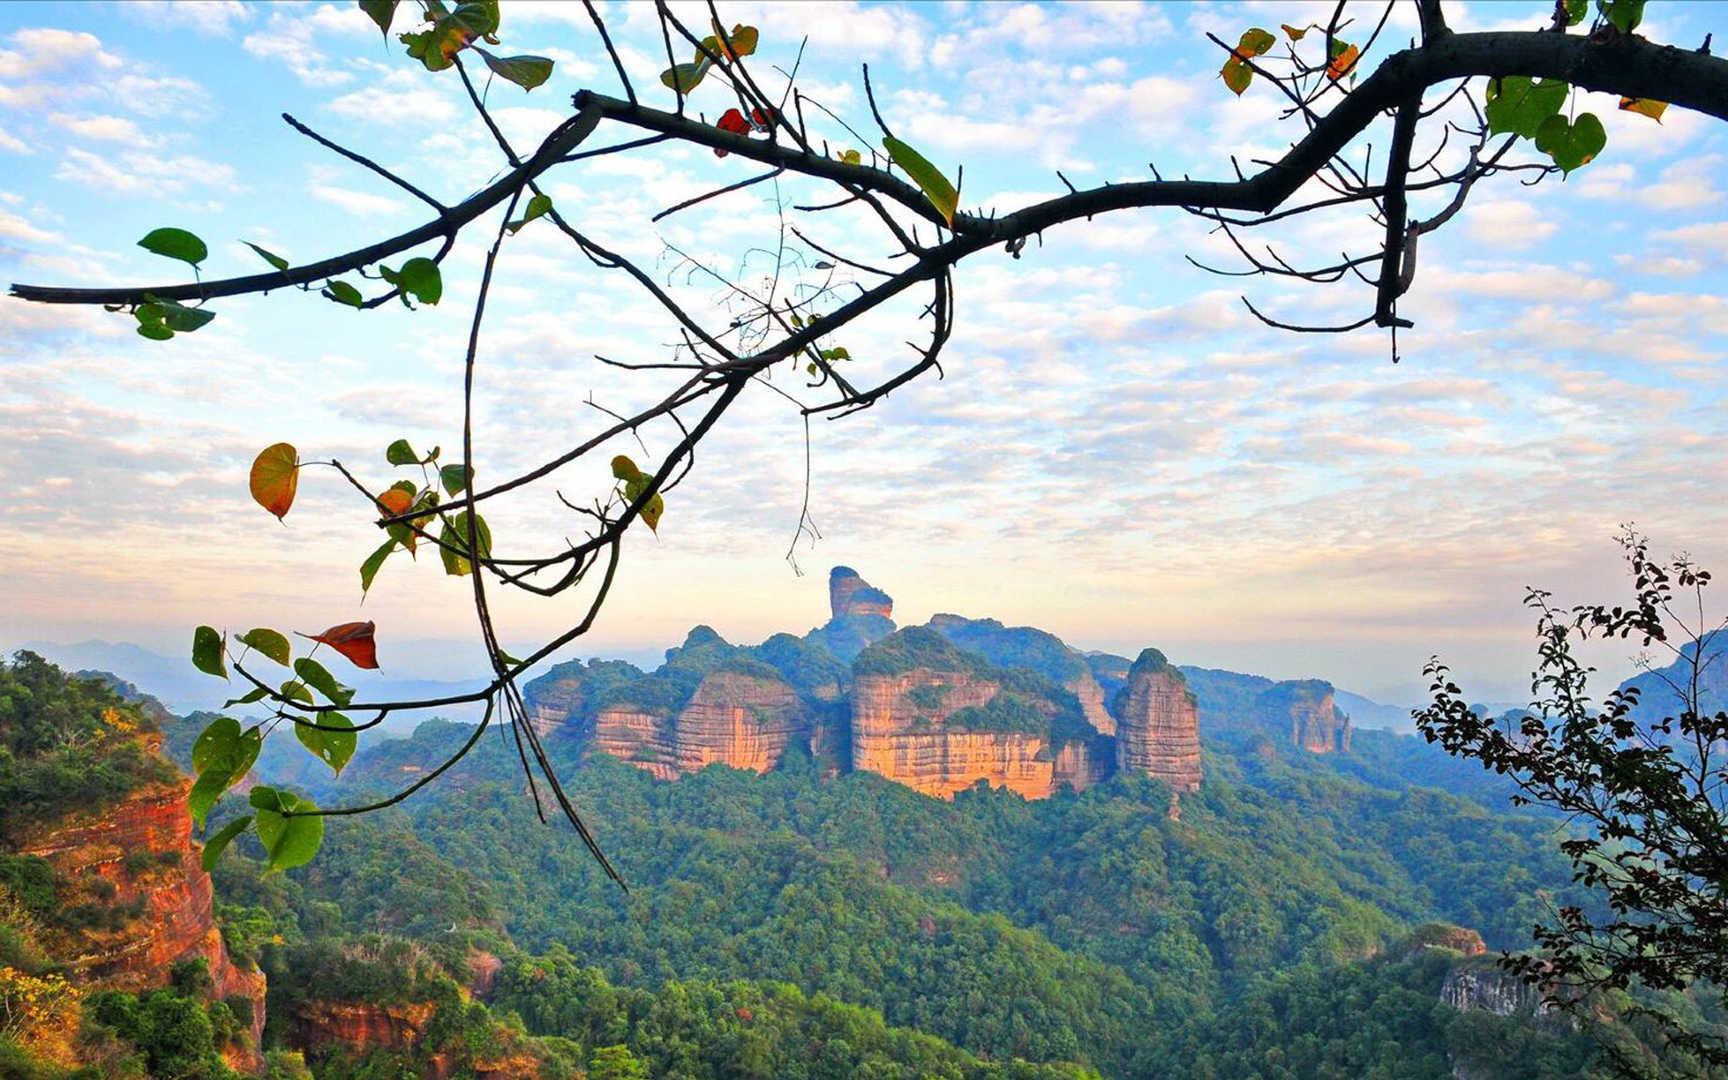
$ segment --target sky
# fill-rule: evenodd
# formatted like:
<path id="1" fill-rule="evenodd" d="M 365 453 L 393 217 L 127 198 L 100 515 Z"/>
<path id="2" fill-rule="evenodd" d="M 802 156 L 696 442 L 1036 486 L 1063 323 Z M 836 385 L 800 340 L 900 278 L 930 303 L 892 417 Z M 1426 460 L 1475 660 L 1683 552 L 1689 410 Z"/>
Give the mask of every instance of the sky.
<path id="1" fill-rule="evenodd" d="M 751 390 L 704 444 L 657 532 L 633 530 L 612 600 L 575 655 L 658 650 L 700 622 L 746 644 L 825 619 L 827 568 L 846 563 L 894 596 L 903 626 L 944 610 L 1047 628 L 1075 645 L 1290 678 L 1317 676 L 1388 702 L 1420 700 L 1423 661 L 1440 653 L 1479 698 L 1521 698 L 1535 652 L 1524 586 L 1547 586 L 1565 603 L 1622 599 L 1616 532 L 1630 520 L 1667 551 L 1723 566 L 1727 207 L 1718 184 L 1728 135 L 1701 116 L 1671 109 L 1660 124 L 1583 94 L 1569 106 L 1604 119 L 1607 150 L 1565 181 L 1486 180 L 1446 229 L 1425 238 L 1395 365 L 1385 335 L 1299 336 L 1259 326 L 1238 298 L 1294 320 L 1345 322 L 1371 310 L 1369 289 L 1209 276 L 1183 257 L 1232 266 L 1226 241 L 1178 210 L 1131 211 L 1052 229 L 1015 260 L 994 249 L 960 265 L 945 369 L 844 420 L 805 424 L 787 398 L 821 400 L 790 368 Z M 210 326 L 166 343 L 139 338 L 127 314 L 0 300 L 0 542 L 9 550 L 0 643 L 99 638 L 181 653 L 195 624 L 311 630 L 361 617 L 377 620 L 381 660 L 395 673 L 456 679 L 476 670 L 468 585 L 397 555 L 362 602 L 356 568 L 379 541 L 366 508 L 331 470 L 304 470 L 297 506 L 280 525 L 247 497 L 247 467 L 259 448 L 286 439 L 307 459 L 340 459 L 383 488 L 389 441 L 459 447 L 462 350 L 492 215 L 451 252 L 438 306 L 353 312 L 299 291 L 221 301 Z M 246 240 L 303 263 L 415 227 L 426 210 L 393 186 L 314 145 L 279 119 L 285 112 L 454 203 L 497 177 L 501 160 L 451 72 L 427 73 L 350 4 L 0 4 L 0 276 L 35 284 L 167 284 L 185 275 L 134 242 L 159 225 L 189 229 L 209 242 L 206 278 L 262 271 Z M 721 3 L 722 17 L 761 28 L 757 67 L 776 89 L 797 57 L 801 92 L 868 132 L 861 62 L 896 133 L 963 182 L 962 206 L 1007 212 L 1077 185 L 1169 175 L 1230 178 L 1232 161 L 1276 156 L 1297 134 L 1269 85 L 1230 95 L 1208 34 L 1325 20 L 1328 4 L 805 4 Z M 521 472 L 667 391 L 668 374 L 624 372 L 593 359 L 666 360 L 676 330 L 636 284 L 585 262 L 542 221 L 504 244 L 477 367 L 475 468 L 481 484 Z M 559 167 L 545 181 L 558 206 L 699 310 L 716 313 L 724 295 L 693 263 L 759 283 L 785 220 L 866 261 L 887 255 L 879 229 L 852 208 L 816 215 L 789 208 L 823 192 L 807 182 L 764 183 L 652 224 L 658 210 L 761 171 L 748 162 L 668 145 Z M 529 147 L 569 114 L 576 89 L 620 90 L 580 4 L 504 2 L 503 50 L 553 57 L 553 78 L 531 94 L 498 82 L 486 94 L 508 136 Z M 498 550 L 556 550 L 582 523 L 546 488 L 488 512 Z M 1358 214 L 1296 219 L 1257 235 L 1292 260 L 1322 263 L 1377 242 Z M 919 314 L 902 303 L 837 335 L 862 382 L 905 363 Z M 602 5 L 639 94 L 666 108 L 664 49 L 649 7 Z M 587 596 L 497 599 L 504 640 L 526 646 L 579 618 Z M 554 476 L 572 502 L 606 497 L 612 452 L 657 462 L 677 436 L 662 428 Z M 1728 25 L 1715 5 L 1650 4 L 1646 35 L 1687 47 Z M 1549 3 L 1450 4 L 1456 30 L 1539 27 Z M 1397 6 L 1385 37 L 1402 44 L 1415 32 L 1413 5 Z M 793 544 L 809 470 L 808 504 L 822 539 Z M 729 103 L 706 84 L 689 106 L 712 120 Z M 832 121 L 819 121 L 834 147 L 865 147 Z M 1433 214 L 1446 194 L 1417 197 L 1414 213 Z"/>

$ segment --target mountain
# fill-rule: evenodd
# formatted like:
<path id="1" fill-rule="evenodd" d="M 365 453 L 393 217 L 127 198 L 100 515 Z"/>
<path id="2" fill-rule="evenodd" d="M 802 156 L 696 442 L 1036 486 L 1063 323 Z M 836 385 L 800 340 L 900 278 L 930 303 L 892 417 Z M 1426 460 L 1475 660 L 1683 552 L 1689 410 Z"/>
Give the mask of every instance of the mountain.
<path id="1" fill-rule="evenodd" d="M 70 671 L 120 674 L 140 692 L 154 698 L 168 708 L 181 712 L 221 709 L 224 701 L 240 693 L 230 684 L 213 679 L 192 666 L 189 654 L 179 658 L 164 656 L 131 643 L 90 640 L 71 644 L 37 641 L 19 647 L 43 657 Z M 441 698 L 470 691 L 472 683 L 381 676 L 364 680 L 360 689 L 370 699 L 420 700 Z M 465 704 L 445 707 L 441 712 L 452 719 L 477 720 L 483 708 L 482 704 Z M 404 732 L 412 723 L 393 717 L 383 727 Z"/>

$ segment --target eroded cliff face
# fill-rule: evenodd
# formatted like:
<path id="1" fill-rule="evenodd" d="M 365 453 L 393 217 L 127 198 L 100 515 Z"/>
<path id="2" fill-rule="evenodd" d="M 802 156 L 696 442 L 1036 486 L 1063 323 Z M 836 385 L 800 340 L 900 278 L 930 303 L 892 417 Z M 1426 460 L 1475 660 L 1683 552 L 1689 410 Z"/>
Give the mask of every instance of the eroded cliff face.
<path id="1" fill-rule="evenodd" d="M 1089 671 L 1066 682 L 1063 686 L 1075 695 L 1080 704 L 1084 717 L 1100 734 L 1112 736 L 1116 734 L 1116 721 L 1106 709 L 1104 689 Z"/>
<path id="2" fill-rule="evenodd" d="M 1085 738 L 1070 739 L 1053 750 L 1048 734 L 968 729 L 957 725 L 955 713 L 989 704 L 1002 692 L 999 684 L 968 672 L 918 669 L 897 675 L 865 674 L 857 677 L 852 694 L 852 764 L 855 769 L 875 772 L 926 794 L 948 799 L 982 780 L 1032 799 L 1048 798 L 1064 782 L 1078 792 L 1107 776 L 1113 763 Z"/>
<path id="3" fill-rule="evenodd" d="M 314 1060 L 337 1050 L 356 1058 L 376 1049 L 407 1056 L 420 1049 L 438 1008 L 432 1003 L 389 1004 L 315 1001 L 301 1006 L 291 1025 L 291 1042 Z M 541 1075 L 541 1062 L 529 1053 L 508 1049 L 495 1058 L 484 1058 L 462 1063 L 460 1070 L 455 1055 L 444 1051 L 427 1054 L 421 1076 L 433 1080 L 447 1080 L 459 1072 L 484 1080 L 531 1080 Z"/>
<path id="4" fill-rule="evenodd" d="M 1527 982 L 1487 961 L 1476 960 L 1460 963 L 1447 973 L 1440 991 L 1440 1001 L 1460 1011 L 1481 1010 L 1504 1016 L 1542 1017 L 1556 1012 L 1553 1006 L 1543 1002 L 1540 988 Z"/>
<path id="5" fill-rule="evenodd" d="M 575 677 L 564 676 L 537 680 L 530 684 L 531 693 L 526 698 L 528 721 L 542 738 L 562 729 L 574 718 L 580 716 L 586 700 L 582 679 Z"/>
<path id="6" fill-rule="evenodd" d="M 1260 696 L 1259 703 L 1263 717 L 1270 726 L 1278 727 L 1288 723 L 1291 745 L 1314 753 L 1346 752 L 1350 749 L 1351 727 L 1349 717 L 1336 707 L 1332 684 L 1317 680 L 1277 683 Z"/>
<path id="7" fill-rule="evenodd" d="M 1181 672 L 1170 665 L 1159 651 L 1147 648 L 1133 666 L 1117 698 L 1117 764 L 1121 771 L 1145 774 L 1164 781 L 1176 793 L 1198 790 L 1202 776 L 1197 705 Z"/>
<path id="8" fill-rule="evenodd" d="M 632 706 L 612 706 L 601 710 L 596 719 L 592 750 L 610 754 L 646 770 L 658 778 L 668 779 L 718 763 L 761 773 L 776 766 L 792 741 L 809 736 L 809 721 L 801 701 L 792 687 L 782 681 L 721 670 L 703 677 L 691 698 L 674 717 L 662 717 Z"/>
<path id="9" fill-rule="evenodd" d="M 16 853 L 46 859 L 56 875 L 60 904 L 66 909 L 89 904 L 119 913 L 120 918 L 91 928 L 55 930 L 52 950 L 74 981 L 95 988 L 137 992 L 169 985 L 174 964 L 201 956 L 207 963 L 213 984 L 212 999 L 243 996 L 254 1005 L 251 1043 L 228 1050 L 231 1066 L 255 1070 L 263 1063 L 257 1049 L 264 1022 L 265 979 L 261 971 L 240 969 L 230 959 L 213 916 L 211 882 L 199 863 L 201 848 L 192 841 L 186 798 L 190 781 L 176 783 L 148 785 L 132 792 L 117 804 L 25 827 L 7 839 Z M 159 748 L 159 740 L 151 740 L 152 753 Z"/>

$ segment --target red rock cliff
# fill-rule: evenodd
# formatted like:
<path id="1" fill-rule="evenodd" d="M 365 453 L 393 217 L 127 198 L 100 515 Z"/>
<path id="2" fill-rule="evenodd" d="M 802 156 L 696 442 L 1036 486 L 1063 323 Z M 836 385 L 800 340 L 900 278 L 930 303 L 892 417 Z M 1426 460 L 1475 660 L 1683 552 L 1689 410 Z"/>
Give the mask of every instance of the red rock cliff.
<path id="1" fill-rule="evenodd" d="M 1116 735 L 1118 766 L 1122 772 L 1142 773 L 1165 781 L 1175 793 L 1198 790 L 1202 776 L 1197 705 L 1181 672 L 1169 664 L 1159 651 L 1147 648 L 1133 666 L 1118 699 Z"/>
<path id="2" fill-rule="evenodd" d="M 780 680 L 720 670 L 704 677 L 692 696 L 675 717 L 663 717 L 636 706 L 614 705 L 601 710 L 596 719 L 592 750 L 614 755 L 665 780 L 718 763 L 762 773 L 776 766 L 791 741 L 809 734 L 809 721 L 794 689 Z"/>
<path id="3" fill-rule="evenodd" d="M 1055 780 L 1055 765 L 1046 736 L 1016 732 L 970 731 L 948 727 L 947 720 L 959 710 L 989 703 L 1001 690 L 997 683 L 966 672 L 919 669 L 899 675 L 860 675 L 854 684 L 852 698 L 853 768 L 875 772 L 925 793 L 947 798 L 983 779 L 1032 799 L 1049 797 Z M 1089 764 L 1069 759 L 1076 776 L 1088 773 Z"/>
<path id="4" fill-rule="evenodd" d="M 64 932 L 52 948 L 76 974 L 75 980 L 103 988 L 138 991 L 169 985 L 172 966 L 181 961 L 201 957 L 207 961 L 215 998 L 242 996 L 252 1000 L 254 1020 L 251 1045 L 229 1055 L 235 1068 L 257 1070 L 262 1064 L 256 1049 L 264 1022 L 264 974 L 232 964 L 213 918 L 211 883 L 199 862 L 201 848 L 193 842 L 186 802 L 189 780 L 148 786 L 135 790 L 115 805 L 70 815 L 54 822 L 28 826 L 9 838 L 15 852 L 47 859 L 60 882 L 60 901 L 66 906 L 95 903 L 137 913 L 116 929 L 99 928 Z"/>

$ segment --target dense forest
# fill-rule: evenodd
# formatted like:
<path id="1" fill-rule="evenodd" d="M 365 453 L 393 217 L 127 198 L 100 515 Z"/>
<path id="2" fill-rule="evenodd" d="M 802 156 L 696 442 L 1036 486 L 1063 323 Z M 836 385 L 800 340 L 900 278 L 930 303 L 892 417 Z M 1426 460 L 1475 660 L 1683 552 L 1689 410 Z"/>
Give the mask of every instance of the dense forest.
<path id="1" fill-rule="evenodd" d="M 1455 1061 L 1482 1060 L 1495 1080 L 1591 1075 L 1602 1033 L 1445 1003 L 1441 988 L 1475 934 L 1431 928 L 1431 919 L 1478 930 L 1491 948 L 1519 949 L 1541 905 L 1573 897 L 1552 821 L 1506 811 L 1480 781 L 1462 796 L 1412 782 L 1454 775 L 1413 739 L 1370 732 L 1350 755 L 1306 755 L 1225 726 L 1207 739 L 1207 780 L 1174 820 L 1159 782 L 1125 775 L 1083 792 L 1033 801 L 982 785 L 944 802 L 866 772 L 830 776 L 805 752 L 761 776 L 717 765 L 667 783 L 564 737 L 549 744 L 631 889 L 611 884 L 581 848 L 535 818 L 510 744 L 489 738 L 443 782 L 396 809 L 332 822 L 319 859 L 290 873 L 269 873 L 244 841 L 215 867 L 215 913 L 235 962 L 268 975 L 265 1070 L 280 1076 L 495 1075 L 512 1060 L 546 1076 L 631 1077 L 1450 1077 Z M 169 752 L 184 758 L 203 717 L 176 718 L 27 656 L 0 670 L 5 716 L 0 778 L 13 793 L 46 788 L 74 753 L 93 763 L 84 799 L 98 804 L 163 778 L 137 738 L 160 722 Z M 155 991 L 89 993 L 82 999 L 78 1039 L 105 1048 L 94 1075 L 221 1076 L 231 1069 L 220 1052 L 252 1020 L 245 1000 L 202 997 L 195 963 Z M 0 964 L 21 978 L 52 979 L 56 920 L 68 918 L 40 859 L 1 855 Z M 433 720 L 406 738 L 368 745 L 335 783 L 267 752 L 258 777 L 348 799 L 398 786 L 405 771 L 468 736 L 469 726 Z M 419 1033 L 412 1046 L 342 1043 L 327 1025 L 344 1004 L 410 1015 Z M 0 1042 L 0 1074 L 49 1078 L 70 1074 L 25 1053 L 11 1031 Z M 38 824 L 65 811 L 62 802 L 13 799 Z M 223 804 L 210 830 L 244 809 Z"/>

